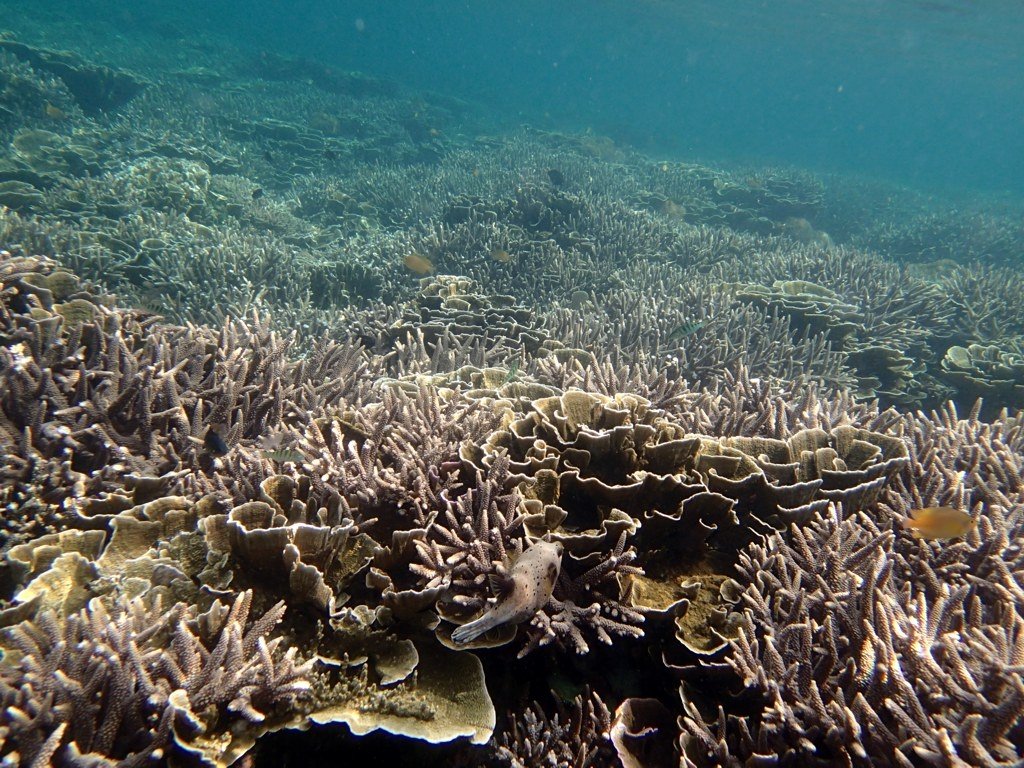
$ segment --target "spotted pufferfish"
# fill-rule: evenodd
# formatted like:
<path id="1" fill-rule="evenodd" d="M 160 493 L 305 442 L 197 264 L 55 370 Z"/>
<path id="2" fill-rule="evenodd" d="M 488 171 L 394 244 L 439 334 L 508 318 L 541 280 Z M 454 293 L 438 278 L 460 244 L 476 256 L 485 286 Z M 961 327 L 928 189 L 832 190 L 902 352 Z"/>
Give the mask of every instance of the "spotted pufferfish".
<path id="1" fill-rule="evenodd" d="M 497 602 L 479 618 L 455 629 L 451 636 L 455 643 L 462 644 L 470 642 L 496 627 L 507 624 L 517 624 L 532 618 L 550 599 L 559 575 L 563 550 L 562 543 L 541 541 L 534 542 L 516 561 L 507 575 L 491 577 L 491 585 L 497 596 Z"/>

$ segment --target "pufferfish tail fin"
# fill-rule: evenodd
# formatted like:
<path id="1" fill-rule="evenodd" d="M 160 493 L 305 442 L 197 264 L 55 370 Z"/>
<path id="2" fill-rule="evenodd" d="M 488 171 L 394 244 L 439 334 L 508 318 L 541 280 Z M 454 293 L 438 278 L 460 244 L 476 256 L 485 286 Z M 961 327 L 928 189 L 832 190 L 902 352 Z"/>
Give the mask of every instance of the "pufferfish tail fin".
<path id="1" fill-rule="evenodd" d="M 492 612 L 488 612 L 479 618 L 467 624 L 458 627 L 454 629 L 451 635 L 452 640 L 457 644 L 462 644 L 471 642 L 500 624 L 501 620 Z"/>

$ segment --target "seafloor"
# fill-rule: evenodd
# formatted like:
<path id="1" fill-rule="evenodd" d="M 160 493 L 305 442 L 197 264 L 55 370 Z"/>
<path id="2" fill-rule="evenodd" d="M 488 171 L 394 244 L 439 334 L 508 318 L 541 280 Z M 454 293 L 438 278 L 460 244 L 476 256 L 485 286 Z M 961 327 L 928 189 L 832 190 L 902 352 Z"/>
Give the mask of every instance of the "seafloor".
<path id="1" fill-rule="evenodd" d="M 300 59 L 200 47 L 131 71 L 8 36 L 0 40 L 0 447 L 3 454 L 0 541 L 0 757 L 4 766 L 274 765 L 645 766 L 1012 766 L 1024 761 L 1024 420 L 1024 226 L 1019 203 L 1004 200 L 944 201 L 889 184 L 774 167 L 727 168 L 646 156 L 597 133 L 498 128 L 473 105 Z M 970 513 L 975 524 L 959 536 L 919 540 L 903 526 L 912 511 L 941 505 Z M 483 613 L 493 596 L 521 601 L 525 615 L 463 645 L 451 630 Z M 552 572 L 515 567 L 525 548 L 540 537 L 562 545 Z"/>

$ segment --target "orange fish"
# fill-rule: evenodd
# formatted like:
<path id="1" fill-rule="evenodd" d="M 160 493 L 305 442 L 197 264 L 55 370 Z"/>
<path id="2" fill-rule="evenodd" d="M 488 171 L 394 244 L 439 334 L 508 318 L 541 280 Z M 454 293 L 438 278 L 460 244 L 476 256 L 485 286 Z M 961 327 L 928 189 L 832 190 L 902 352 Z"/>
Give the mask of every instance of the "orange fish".
<path id="1" fill-rule="evenodd" d="M 512 256 L 505 250 L 500 248 L 496 248 L 491 251 L 491 258 L 500 263 L 508 263 L 512 260 Z"/>
<path id="2" fill-rule="evenodd" d="M 61 109 L 48 102 L 46 102 L 44 110 L 47 117 L 54 120 L 64 120 L 69 116 Z"/>
<path id="3" fill-rule="evenodd" d="M 903 525 L 910 530 L 915 538 L 930 540 L 941 540 L 957 538 L 964 535 L 977 525 L 977 521 L 967 512 L 946 506 L 940 506 L 912 510 L 910 518 L 904 519 Z"/>
<path id="4" fill-rule="evenodd" d="M 414 252 L 404 257 L 404 263 L 407 269 L 415 273 L 421 275 L 425 275 L 432 274 L 435 270 L 434 266 L 429 259 L 417 253 Z"/>

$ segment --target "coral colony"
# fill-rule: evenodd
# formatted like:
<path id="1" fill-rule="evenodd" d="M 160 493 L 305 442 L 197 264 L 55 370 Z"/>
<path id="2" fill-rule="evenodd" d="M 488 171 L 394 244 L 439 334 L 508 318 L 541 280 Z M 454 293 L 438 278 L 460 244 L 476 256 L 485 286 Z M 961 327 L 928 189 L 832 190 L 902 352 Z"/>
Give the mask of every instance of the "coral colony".
<path id="1" fill-rule="evenodd" d="M 314 764 L 365 764 L 376 755 L 456 766 L 1016 766 L 1024 757 L 1024 278 L 1005 265 L 1024 245 L 1022 219 L 931 206 L 902 189 L 882 219 L 867 203 L 878 189 L 774 167 L 741 172 L 647 158 L 601 137 L 522 130 L 494 137 L 466 107 L 406 92 L 388 83 L 268 55 L 238 70 L 134 75 L 4 38 L 0 47 L 0 441 L 0 764 L 15 766 L 284 765 L 299 744 Z"/>

